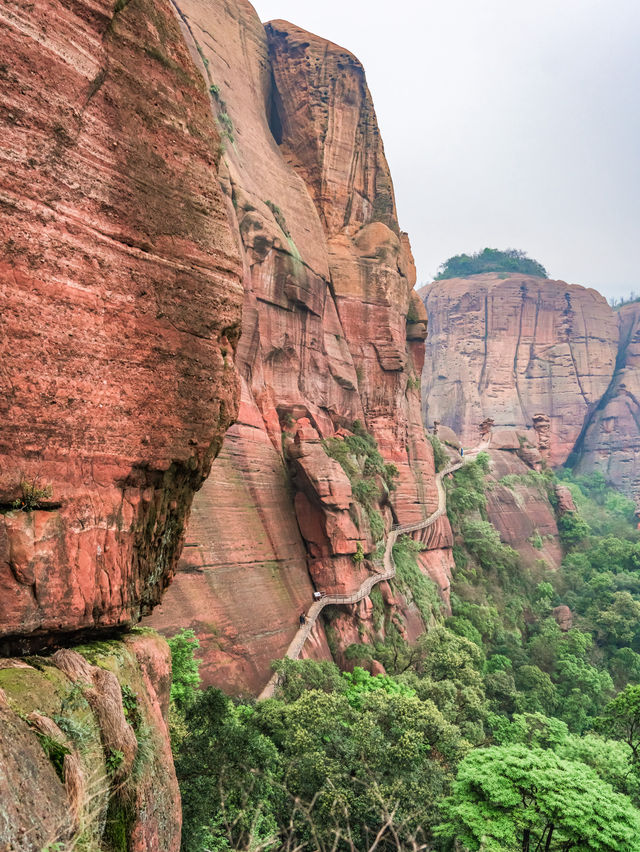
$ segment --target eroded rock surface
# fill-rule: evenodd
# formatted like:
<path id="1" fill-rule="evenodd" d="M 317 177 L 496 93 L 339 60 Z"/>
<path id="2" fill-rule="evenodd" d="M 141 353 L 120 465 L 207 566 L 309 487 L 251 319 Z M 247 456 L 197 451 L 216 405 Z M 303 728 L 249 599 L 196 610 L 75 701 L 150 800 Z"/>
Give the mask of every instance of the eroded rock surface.
<path id="1" fill-rule="evenodd" d="M 544 477 L 529 460 L 526 448 L 494 447 L 493 442 L 489 450 L 492 471 L 488 481 L 495 484 L 486 491 L 487 507 L 487 518 L 499 532 L 502 541 L 516 550 L 519 554 L 523 565 L 530 568 L 542 569 L 543 565 L 551 569 L 559 568 L 563 557 L 563 552 L 560 542 L 555 512 L 550 500 L 549 487 Z"/>
<path id="2" fill-rule="evenodd" d="M 0 158 L 0 421 L 0 636 L 19 638 L 128 624 L 157 602 L 175 567 L 194 490 L 200 485 L 236 412 L 238 391 L 233 357 L 239 331 L 241 292 L 239 261 L 216 176 L 219 141 L 203 80 L 191 60 L 168 0 L 144 0 L 114 4 L 105 0 L 57 4 L 43 0 L 30 4 L 7 0 L 0 21 L 0 120 L 3 142 Z M 44 497 L 33 511 L 11 511 L 12 503 L 31 487 L 42 488 Z"/>
<path id="3" fill-rule="evenodd" d="M 615 375 L 599 406 L 590 419 L 582 441 L 578 445 L 578 459 L 577 470 L 582 473 L 601 471 L 608 481 L 632 497 L 640 509 L 640 304 L 632 303 L 622 306 L 617 312 L 620 334 L 620 343 Z"/>
<path id="4" fill-rule="evenodd" d="M 618 333 L 615 316 L 603 297 L 595 291 L 557 281 L 514 274 L 504 278 L 494 273 L 459 279 L 437 281 L 422 290 L 430 322 L 423 382 L 424 409 L 427 425 L 436 420 L 458 432 L 466 446 L 475 444 L 481 422 L 492 417 L 496 429 L 503 427 L 530 428 L 536 426 L 546 435 L 547 446 L 540 449 L 553 466 L 563 463 L 573 449 L 588 415 L 595 409 L 607 389 L 613 375 L 617 351 Z"/>
<path id="5" fill-rule="evenodd" d="M 89 848 L 128 849 L 132 852 L 177 852 L 180 847 L 181 812 L 180 795 L 173 765 L 167 725 L 171 669 L 170 652 L 164 640 L 149 631 L 137 631 L 121 642 L 116 641 L 56 652 L 52 658 L 0 659 L 0 847 L 20 852 L 38 852 L 46 848 L 74 848 L 80 842 Z"/>
<path id="6" fill-rule="evenodd" d="M 427 313 L 412 291 L 415 275 L 409 245 L 398 226 L 391 180 L 362 66 L 348 51 L 279 20 L 263 27 L 249 3 L 184 0 L 178 4 L 185 38 L 211 89 L 211 105 L 224 132 L 223 181 L 244 261 L 243 331 L 237 355 L 244 388 L 239 421 L 229 432 L 207 483 L 196 499 L 180 570 L 152 624 L 169 633 L 190 624 L 200 636 L 205 683 L 219 683 L 234 691 L 258 691 L 269 678 L 269 661 L 283 654 L 297 629 L 299 613 L 310 605 L 314 582 L 325 591 L 356 588 L 368 566 L 352 556 L 370 545 L 370 537 L 337 502 L 349 500 L 343 471 L 322 454 L 321 441 L 360 421 L 375 438 L 386 463 L 394 463 L 400 473 L 383 522 L 420 520 L 436 508 L 433 457 L 421 423 L 419 378 L 423 363 Z M 299 442 L 296 459 L 285 451 L 306 420 L 314 435 Z M 327 657 L 330 653 L 320 624 L 309 653 Z M 441 558 L 452 561 L 449 546 Z"/>

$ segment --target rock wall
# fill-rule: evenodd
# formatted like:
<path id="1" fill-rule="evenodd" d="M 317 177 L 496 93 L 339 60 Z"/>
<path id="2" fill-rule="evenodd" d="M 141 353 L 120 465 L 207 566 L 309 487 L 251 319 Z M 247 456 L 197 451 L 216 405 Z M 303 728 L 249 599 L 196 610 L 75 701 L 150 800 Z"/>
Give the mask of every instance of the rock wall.
<path id="1" fill-rule="evenodd" d="M 606 392 L 614 372 L 618 339 L 617 319 L 603 297 L 594 290 L 545 279 L 514 274 L 504 277 L 494 273 L 459 279 L 437 281 L 421 290 L 430 322 L 423 379 L 423 399 L 426 424 L 439 421 L 459 433 L 465 445 L 475 445 L 481 421 L 492 417 L 496 427 L 533 428 L 537 414 L 547 418 L 548 459 L 553 466 L 563 463 L 571 453 L 586 420 Z"/>
<path id="2" fill-rule="evenodd" d="M 209 479 L 195 501 L 184 554 L 175 581 L 150 622 L 168 634 L 190 624 L 200 637 L 204 680 L 237 692 L 259 691 L 269 677 L 269 661 L 283 655 L 298 626 L 298 613 L 308 607 L 314 586 L 326 591 L 352 589 L 372 567 L 369 551 L 363 563 L 352 555 L 372 545 L 357 506 L 342 469 L 324 453 L 321 442 L 360 421 L 375 438 L 385 462 L 398 467 L 397 489 L 378 505 L 385 523 L 414 521 L 430 513 L 437 504 L 432 453 L 422 428 L 419 389 L 427 314 L 412 292 L 415 276 L 408 240 L 398 227 L 392 184 L 362 66 L 348 51 L 279 20 L 263 27 L 251 6 L 243 0 L 179 0 L 177 7 L 185 36 L 210 88 L 213 109 L 223 132 L 222 184 L 233 213 L 244 266 L 244 320 L 237 360 L 243 383 L 239 420 L 229 431 Z M 439 553 L 437 571 L 452 562 L 447 530 L 435 545 Z M 322 625 L 304 653 L 329 657 Z M 348 615 L 356 622 L 366 615 L 366 607 Z"/>
<path id="3" fill-rule="evenodd" d="M 489 450 L 491 473 L 487 481 L 494 483 L 486 492 L 487 504 L 487 518 L 499 532 L 502 541 L 516 550 L 520 554 L 521 564 L 531 569 L 542 570 L 543 564 L 550 569 L 560 568 L 563 556 L 563 551 L 560 541 L 555 512 L 544 480 L 536 469 L 538 465 L 533 462 L 533 454 L 525 446 L 523 450 L 501 446 L 498 440 Z"/>
<path id="4" fill-rule="evenodd" d="M 159 600 L 180 552 L 193 493 L 204 479 L 239 404 L 234 355 L 240 328 L 241 267 L 216 174 L 220 143 L 203 80 L 192 62 L 168 0 L 50 2 L 6 0 L 0 15 L 0 120 L 3 142 L 0 158 L 0 421 L 0 635 L 9 651 L 22 639 L 130 624 Z M 27 492 L 41 491 L 35 507 Z M 14 501 L 30 511 L 13 511 Z"/>
<path id="5" fill-rule="evenodd" d="M 583 436 L 577 447 L 577 471 L 583 473 L 601 471 L 606 479 L 634 499 L 640 508 L 640 304 L 633 303 L 621 307 L 617 312 L 620 335 L 620 342 L 615 374 L 609 388 L 589 420 Z"/>
<path id="6" fill-rule="evenodd" d="M 0 659 L 0 847 L 15 852 L 39 852 L 43 849 L 99 848 L 109 852 L 147 852 L 177 852 L 180 847 L 180 795 L 173 765 L 167 727 L 171 666 L 169 650 L 164 640 L 149 631 L 136 631 L 123 641 L 105 642 L 57 652 L 50 658 Z"/>

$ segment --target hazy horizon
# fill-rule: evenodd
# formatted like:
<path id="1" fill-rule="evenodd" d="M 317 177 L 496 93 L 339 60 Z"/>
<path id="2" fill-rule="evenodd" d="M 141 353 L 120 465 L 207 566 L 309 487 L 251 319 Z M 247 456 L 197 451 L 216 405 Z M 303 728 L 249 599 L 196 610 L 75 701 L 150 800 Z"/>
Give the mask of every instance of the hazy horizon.
<path id="1" fill-rule="evenodd" d="M 364 63 L 393 177 L 401 227 L 409 232 L 418 270 L 418 284 L 429 282 L 447 257 L 488 247 L 522 249 L 546 267 L 550 277 L 599 289 L 607 298 L 626 296 L 631 290 L 640 291 L 640 275 L 632 258 L 640 240 L 640 119 L 635 105 L 640 84 L 640 5 L 634 0 L 564 0 L 563 5 L 547 0 L 529 5 L 508 0 L 451 0 L 446 4 L 401 0 L 391 10 L 382 0 L 306 3 L 289 0 L 253 0 L 262 21 L 283 18 L 349 49 Z"/>

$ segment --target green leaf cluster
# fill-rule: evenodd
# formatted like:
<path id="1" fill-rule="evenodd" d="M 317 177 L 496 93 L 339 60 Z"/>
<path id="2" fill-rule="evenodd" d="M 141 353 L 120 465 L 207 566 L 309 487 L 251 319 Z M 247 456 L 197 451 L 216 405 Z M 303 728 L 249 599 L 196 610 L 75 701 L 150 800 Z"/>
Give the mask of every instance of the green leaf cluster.
<path id="1" fill-rule="evenodd" d="M 548 277 L 546 270 L 539 262 L 527 256 L 525 252 L 513 249 L 502 250 L 487 248 L 470 255 L 462 254 L 451 257 L 442 264 L 435 279 L 462 278 L 477 274 L 493 272 L 518 273 L 544 278 Z"/>

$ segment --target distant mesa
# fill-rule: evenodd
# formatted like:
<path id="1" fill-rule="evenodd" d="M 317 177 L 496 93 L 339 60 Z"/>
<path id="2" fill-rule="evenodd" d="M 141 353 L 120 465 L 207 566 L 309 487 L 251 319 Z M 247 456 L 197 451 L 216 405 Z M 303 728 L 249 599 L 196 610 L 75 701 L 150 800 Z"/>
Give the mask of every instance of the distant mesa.
<path id="1" fill-rule="evenodd" d="M 583 428 L 609 388 L 617 365 L 619 332 L 618 317 L 597 291 L 534 274 L 489 271 L 481 273 L 476 272 L 437 280 L 420 290 L 428 315 L 429 327 L 422 384 L 425 423 L 437 421 L 457 432 L 464 445 L 472 445 L 477 438 L 479 424 L 491 417 L 497 429 L 533 429 L 540 414 L 548 418 L 545 427 L 549 463 L 553 466 L 565 463 L 583 432 Z M 452 274 L 459 259 L 452 259 L 443 266 L 444 275 Z"/>

